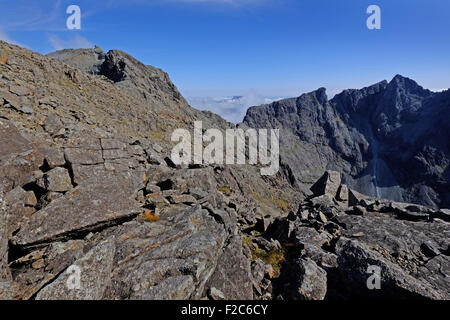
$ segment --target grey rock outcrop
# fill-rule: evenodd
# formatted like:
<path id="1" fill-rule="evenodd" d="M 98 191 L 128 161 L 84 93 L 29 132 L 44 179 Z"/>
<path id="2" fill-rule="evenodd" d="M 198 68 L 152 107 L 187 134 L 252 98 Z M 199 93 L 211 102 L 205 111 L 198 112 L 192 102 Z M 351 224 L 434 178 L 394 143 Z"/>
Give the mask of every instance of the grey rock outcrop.
<path id="1" fill-rule="evenodd" d="M 287 217 L 276 219 L 263 237 L 277 239 L 286 244 L 290 244 L 286 248 L 290 253 L 279 278 L 274 283 L 275 295 L 284 299 L 307 298 L 302 290 L 300 271 L 293 271 L 300 261 L 312 260 L 317 267 L 311 270 L 316 270 L 308 288 L 315 288 L 322 292 L 320 283 L 325 283 L 326 299 L 336 300 L 349 299 L 449 299 L 450 286 L 448 265 L 449 259 L 449 244 L 447 236 L 450 232 L 450 224 L 439 215 L 439 211 L 428 207 L 406 203 L 398 203 L 387 200 L 376 199 L 366 196 L 355 206 L 349 206 L 350 198 L 347 203 L 322 196 L 306 199 L 300 206 L 297 214 L 291 214 Z M 378 287 L 372 287 L 367 284 L 378 281 Z M 377 272 L 377 279 L 371 277 Z M 317 271 L 321 267 L 324 272 Z M 325 279 L 320 281 L 322 274 Z"/>
<path id="2" fill-rule="evenodd" d="M 76 68 L 84 72 L 91 74 L 97 74 L 100 72 L 102 64 L 104 63 L 106 55 L 101 48 L 97 47 L 91 49 L 68 49 L 60 50 L 48 54 L 50 57 L 64 61 L 67 61 Z"/>

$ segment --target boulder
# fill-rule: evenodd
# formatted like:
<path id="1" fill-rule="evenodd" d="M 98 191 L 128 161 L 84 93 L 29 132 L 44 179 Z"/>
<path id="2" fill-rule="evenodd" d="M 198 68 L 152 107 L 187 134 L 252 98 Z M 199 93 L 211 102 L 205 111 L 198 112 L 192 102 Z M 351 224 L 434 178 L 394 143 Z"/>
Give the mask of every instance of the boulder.
<path id="1" fill-rule="evenodd" d="M 18 203 L 28 206 L 32 206 L 30 207 L 36 206 L 37 202 L 36 196 L 35 195 L 33 191 L 26 191 L 22 188 L 21 187 L 17 187 L 7 193 L 5 198 L 7 202 L 10 207 L 13 207 Z"/>
<path id="2" fill-rule="evenodd" d="M 338 241 L 336 245 L 336 253 L 338 257 L 338 274 L 339 281 L 343 286 L 341 293 L 347 292 L 349 296 L 355 298 L 370 297 L 374 298 L 379 297 L 395 299 L 443 299 L 446 295 L 440 292 L 436 291 L 434 287 L 427 282 L 413 277 L 396 265 L 386 259 L 380 254 L 370 249 L 364 244 L 360 242 L 342 237 Z M 373 289 L 366 286 L 369 278 L 373 273 L 368 272 L 370 266 L 379 268 L 380 289 Z"/>
<path id="3" fill-rule="evenodd" d="M 22 105 L 20 98 L 18 96 L 7 91 L 0 91 L 0 98 L 1 96 L 6 103 L 7 103 L 12 107 L 17 110 L 21 110 L 20 109 Z"/>
<path id="4" fill-rule="evenodd" d="M 364 216 L 363 215 L 367 214 L 367 211 L 365 207 L 359 205 L 355 205 L 345 212 L 352 215 Z"/>
<path id="5" fill-rule="evenodd" d="M 350 189 L 349 188 L 348 201 L 348 205 L 349 207 L 353 206 L 362 205 L 364 204 L 363 200 L 370 200 L 370 197 L 366 195 L 364 195 L 354 190 Z"/>
<path id="6" fill-rule="evenodd" d="M 107 171 L 106 172 L 105 166 L 104 164 L 90 165 L 89 165 L 72 164 L 71 166 L 73 174 L 73 179 L 75 184 L 79 184 L 85 180 L 86 180 L 94 176 L 101 176 L 105 175 Z"/>
<path id="7" fill-rule="evenodd" d="M 69 191 L 73 187 L 69 173 L 67 169 L 61 167 L 57 167 L 45 173 L 37 182 L 38 186 L 49 191 L 56 192 L 62 192 Z"/>
<path id="8" fill-rule="evenodd" d="M 412 221 L 427 221 L 430 219 L 430 215 L 425 207 L 417 205 L 407 203 L 391 202 L 389 207 L 396 213 L 399 218 Z"/>
<path id="9" fill-rule="evenodd" d="M 59 166 L 64 166 L 66 161 L 64 157 L 64 153 L 60 148 L 43 144 L 39 144 L 37 147 L 38 151 L 42 154 L 49 168 L 53 169 Z"/>
<path id="10" fill-rule="evenodd" d="M 193 196 L 186 194 L 182 194 L 184 195 L 173 195 L 169 197 L 169 201 L 172 203 L 177 204 L 181 203 L 192 204 L 197 202 L 197 201 Z"/>
<path id="11" fill-rule="evenodd" d="M 349 190 L 347 186 L 347 185 L 342 184 L 339 188 L 336 198 L 338 201 L 347 202 L 348 202 L 349 194 Z"/>
<path id="12" fill-rule="evenodd" d="M 322 177 L 311 187 L 311 191 L 313 192 L 315 196 L 319 196 L 326 195 L 331 198 L 335 197 L 341 184 L 341 173 L 334 171 L 326 171 Z"/>
<path id="13" fill-rule="evenodd" d="M 309 259 L 298 259 L 289 266 L 289 273 L 292 280 L 285 289 L 283 297 L 289 300 L 322 300 L 325 298 L 327 291 L 327 272 L 321 268 L 313 261 Z"/>

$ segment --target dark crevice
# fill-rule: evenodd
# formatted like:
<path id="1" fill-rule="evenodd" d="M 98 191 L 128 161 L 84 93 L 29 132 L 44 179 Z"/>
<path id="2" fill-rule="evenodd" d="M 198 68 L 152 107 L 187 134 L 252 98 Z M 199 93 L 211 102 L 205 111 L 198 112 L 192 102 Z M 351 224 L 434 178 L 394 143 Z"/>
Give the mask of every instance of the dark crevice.
<path id="1" fill-rule="evenodd" d="M 51 168 L 47 161 L 47 159 L 44 159 L 44 161 L 43 165 L 39 167 L 40 170 L 45 173 L 51 170 Z"/>
<path id="2" fill-rule="evenodd" d="M 21 257 L 25 256 L 31 252 L 33 250 L 26 251 L 22 250 L 20 246 L 14 244 L 10 241 L 9 240 L 8 247 L 8 264 L 20 258 Z"/>
<path id="3" fill-rule="evenodd" d="M 172 190 L 174 185 L 172 180 L 168 179 L 167 180 L 160 182 L 156 184 L 159 188 L 160 186 L 161 191 Z"/>
<path id="4" fill-rule="evenodd" d="M 156 210 L 156 205 L 154 204 L 147 204 L 142 207 L 145 209 L 147 209 L 153 212 Z"/>
<path id="5" fill-rule="evenodd" d="M 37 202 L 36 207 L 35 205 L 36 210 L 40 210 L 45 207 L 46 203 L 45 198 L 47 194 L 47 190 L 41 187 L 36 183 L 38 182 L 31 182 L 23 186 L 24 191 L 30 191 L 34 192 Z"/>
<path id="6" fill-rule="evenodd" d="M 165 157 L 164 160 L 169 167 L 172 168 L 176 169 L 177 167 L 177 166 L 169 157 Z"/>
<path id="7" fill-rule="evenodd" d="M 65 156 L 65 161 L 66 161 L 63 167 L 67 169 L 68 171 L 72 186 L 75 187 L 77 186 L 77 183 L 75 183 L 74 178 L 74 174 L 73 170 L 72 165 Z"/>
<path id="8" fill-rule="evenodd" d="M 331 242 L 323 244 L 321 248 L 325 251 L 328 252 L 335 254 L 336 252 L 336 245 L 340 237 L 334 237 L 329 241 Z"/>

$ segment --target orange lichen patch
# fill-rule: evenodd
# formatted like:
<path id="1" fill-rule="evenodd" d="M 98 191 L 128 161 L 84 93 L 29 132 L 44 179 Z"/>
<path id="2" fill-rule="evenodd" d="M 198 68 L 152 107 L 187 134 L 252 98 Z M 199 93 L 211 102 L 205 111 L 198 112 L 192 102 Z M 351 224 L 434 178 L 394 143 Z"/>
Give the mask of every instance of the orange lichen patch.
<path id="1" fill-rule="evenodd" d="M 147 182 L 147 175 L 144 171 L 143 177 L 143 181 L 144 183 Z"/>
<path id="2" fill-rule="evenodd" d="M 144 220 L 148 222 L 156 222 L 160 220 L 160 217 L 154 213 L 148 210 L 144 210 L 146 211 L 143 214 Z"/>
<path id="3" fill-rule="evenodd" d="M 0 64 L 7 64 L 8 62 L 8 58 L 2 55 L 0 55 Z"/>
<path id="4" fill-rule="evenodd" d="M 160 196 L 163 194 L 160 192 L 154 192 L 156 193 L 151 193 L 146 196 L 148 198 L 155 198 Z"/>

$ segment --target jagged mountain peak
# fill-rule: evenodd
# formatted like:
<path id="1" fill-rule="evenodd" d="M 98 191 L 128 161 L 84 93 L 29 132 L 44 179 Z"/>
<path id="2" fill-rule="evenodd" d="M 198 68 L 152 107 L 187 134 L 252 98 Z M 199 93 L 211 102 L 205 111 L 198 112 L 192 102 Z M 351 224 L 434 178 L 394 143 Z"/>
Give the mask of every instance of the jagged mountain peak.
<path id="1" fill-rule="evenodd" d="M 325 87 L 321 87 L 319 88 L 312 93 L 314 93 L 317 100 L 320 104 L 324 104 L 328 101 L 328 97 L 326 93 L 326 89 Z"/>
<path id="2" fill-rule="evenodd" d="M 285 129 L 281 144 L 281 159 L 292 172 L 290 179 L 298 184 L 309 185 L 326 169 L 343 171 L 346 183 L 360 192 L 397 201 L 413 202 L 433 206 L 450 207 L 450 182 L 447 169 L 450 162 L 450 150 L 446 147 L 450 139 L 448 126 L 448 122 L 441 120 L 448 114 L 449 98 L 448 92 L 434 93 L 422 87 L 415 81 L 397 74 L 390 82 L 383 81 L 361 89 L 351 89 L 345 90 L 327 102 L 324 88 L 304 94 L 297 98 L 281 100 L 271 104 L 250 108 L 244 120 L 245 124 L 255 127 L 271 126 Z"/>
<path id="3" fill-rule="evenodd" d="M 421 86 L 415 81 L 407 77 L 397 74 L 388 84 L 386 90 L 388 92 L 396 91 L 398 93 L 406 93 L 418 95 L 430 95 L 432 92 L 429 90 L 425 89 Z"/>

